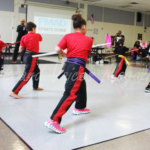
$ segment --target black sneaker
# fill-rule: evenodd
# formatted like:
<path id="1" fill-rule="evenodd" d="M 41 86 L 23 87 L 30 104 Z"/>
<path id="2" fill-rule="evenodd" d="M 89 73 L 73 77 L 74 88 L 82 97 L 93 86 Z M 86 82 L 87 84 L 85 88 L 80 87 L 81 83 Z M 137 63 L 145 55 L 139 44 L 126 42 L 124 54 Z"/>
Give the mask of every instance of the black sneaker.
<path id="1" fill-rule="evenodd" d="M 145 88 L 145 92 L 150 93 L 150 86 L 149 85 Z"/>

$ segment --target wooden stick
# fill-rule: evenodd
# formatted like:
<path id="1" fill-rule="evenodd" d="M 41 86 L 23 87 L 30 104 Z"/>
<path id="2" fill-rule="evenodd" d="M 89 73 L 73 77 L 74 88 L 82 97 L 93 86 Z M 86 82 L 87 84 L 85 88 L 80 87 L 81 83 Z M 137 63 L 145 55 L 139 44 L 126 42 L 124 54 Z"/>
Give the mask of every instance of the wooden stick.
<path id="1" fill-rule="evenodd" d="M 106 58 L 113 57 L 119 54 L 114 54 L 116 55 L 113 55 L 105 57 Z M 131 50 L 125 53 L 129 53 L 133 51 L 137 51 L 137 49 L 135 50 Z"/>
<path id="2" fill-rule="evenodd" d="M 125 53 L 128 53 L 134 51 L 138 51 L 140 49 L 134 49 L 136 50 L 131 50 Z"/>
<path id="3" fill-rule="evenodd" d="M 105 57 L 106 58 L 113 57 L 119 54 L 114 54 L 116 55 L 113 55 Z"/>

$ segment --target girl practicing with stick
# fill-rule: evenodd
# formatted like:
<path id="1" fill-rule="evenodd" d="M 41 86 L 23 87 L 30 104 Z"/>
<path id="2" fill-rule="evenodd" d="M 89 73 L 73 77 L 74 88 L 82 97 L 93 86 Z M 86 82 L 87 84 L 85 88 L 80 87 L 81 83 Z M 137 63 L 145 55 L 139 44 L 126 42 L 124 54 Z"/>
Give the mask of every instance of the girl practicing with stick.
<path id="1" fill-rule="evenodd" d="M 125 79 L 126 77 L 125 78 L 125 73 L 127 65 L 130 65 L 125 56 L 125 54 L 128 50 L 129 52 L 129 48 L 128 48 L 122 45 L 124 45 L 124 40 L 122 39 L 120 39 L 118 43 L 119 43 L 119 46 L 115 48 L 117 49 L 114 50 L 114 53 L 118 54 L 118 56 L 117 65 L 115 70 L 112 76 L 110 77 L 113 79 L 118 79 L 116 78 L 120 75 L 121 78 Z"/>
<path id="2" fill-rule="evenodd" d="M 74 31 L 75 29 L 75 33 L 68 34 L 64 36 L 57 46 L 55 50 L 58 54 L 63 55 L 67 55 L 67 61 L 65 64 L 64 69 L 65 75 L 67 79 L 65 86 L 65 91 L 60 101 L 55 109 L 52 114 L 49 120 L 48 120 L 43 124 L 47 127 L 58 133 L 62 133 L 65 132 L 65 128 L 60 127 L 60 124 L 62 117 L 67 111 L 70 107 L 74 101 L 76 101 L 75 108 L 73 111 L 73 114 L 78 115 L 82 114 L 86 114 L 90 112 L 90 110 L 86 108 L 87 95 L 86 94 L 86 83 L 84 79 L 84 72 L 86 71 L 85 66 L 88 59 L 88 53 L 89 55 L 92 47 L 93 42 L 92 38 L 85 36 L 85 35 L 87 31 L 86 21 L 84 20 L 80 14 L 75 14 L 72 16 Z M 64 51 L 67 47 L 67 53 Z"/>

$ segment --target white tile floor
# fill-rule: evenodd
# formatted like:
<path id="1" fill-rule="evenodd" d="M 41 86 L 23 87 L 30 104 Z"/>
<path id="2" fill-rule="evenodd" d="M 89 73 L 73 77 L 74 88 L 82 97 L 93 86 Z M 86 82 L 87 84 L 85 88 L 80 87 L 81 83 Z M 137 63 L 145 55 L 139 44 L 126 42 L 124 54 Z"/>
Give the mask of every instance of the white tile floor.
<path id="1" fill-rule="evenodd" d="M 88 106 L 91 110 L 90 115 L 73 116 L 72 112 L 74 104 L 64 116 L 61 125 L 66 128 L 67 132 L 61 135 L 53 133 L 53 132 L 43 126 L 43 124 L 50 116 L 53 110 L 62 96 L 64 89 L 65 77 L 59 80 L 58 81 L 57 76 L 61 71 L 63 64 L 56 64 L 40 65 L 41 71 L 40 86 L 46 90 L 40 92 L 32 91 L 32 80 L 21 90 L 20 95 L 24 97 L 23 99 L 19 100 L 14 99 L 7 96 L 13 87 L 20 78 L 24 69 L 24 65 L 5 65 L 5 74 L 0 76 L 0 117 L 12 128 L 35 150 L 66 150 L 73 149 L 118 137 L 139 131 L 145 129 L 150 128 L 150 121 L 149 117 L 150 111 L 150 94 L 144 92 L 145 87 L 150 79 L 150 74 L 147 74 L 147 69 L 141 67 L 142 63 L 139 62 L 133 63 L 127 69 L 127 77 L 126 81 L 120 80 L 113 82 L 110 77 L 114 70 L 116 64 L 100 64 L 102 65 L 88 64 L 87 67 L 103 82 L 99 85 L 89 77 L 86 75 L 88 99 Z M 47 58 L 52 60 L 57 62 L 57 58 Z"/>

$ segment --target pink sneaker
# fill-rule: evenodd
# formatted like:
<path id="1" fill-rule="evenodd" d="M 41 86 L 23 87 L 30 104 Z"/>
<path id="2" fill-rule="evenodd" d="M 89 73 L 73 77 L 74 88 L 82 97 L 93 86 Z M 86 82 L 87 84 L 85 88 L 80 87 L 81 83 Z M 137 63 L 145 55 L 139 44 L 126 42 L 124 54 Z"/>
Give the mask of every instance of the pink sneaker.
<path id="1" fill-rule="evenodd" d="M 74 116 L 75 115 L 86 114 L 90 113 L 90 109 L 85 108 L 83 109 L 76 109 L 76 107 L 73 111 Z"/>
<path id="2" fill-rule="evenodd" d="M 44 124 L 46 127 L 58 133 L 60 133 L 60 134 L 65 132 L 66 131 L 65 128 L 60 127 L 60 126 L 57 122 L 53 122 L 50 118 L 49 120 L 47 120 Z"/>

